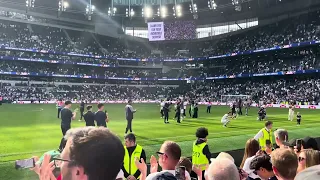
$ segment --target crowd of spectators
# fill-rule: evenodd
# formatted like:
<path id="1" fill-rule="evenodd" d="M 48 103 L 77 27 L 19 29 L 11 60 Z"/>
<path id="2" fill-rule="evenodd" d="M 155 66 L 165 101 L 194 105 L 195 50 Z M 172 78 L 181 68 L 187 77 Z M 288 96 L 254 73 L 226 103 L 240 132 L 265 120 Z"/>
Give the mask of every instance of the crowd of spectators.
<path id="1" fill-rule="evenodd" d="M 287 50 L 282 50 L 276 53 L 272 52 L 263 53 L 246 56 L 231 57 L 215 60 L 185 63 L 181 62 L 172 63 L 172 62 L 159 63 L 151 62 L 140 62 L 116 60 L 112 60 L 89 58 L 84 58 L 73 56 L 67 56 L 25 52 L 11 51 L 2 51 L 0 55 L 7 56 L 47 60 L 51 60 L 50 63 L 35 62 L 31 63 L 27 61 L 5 60 L 0 60 L 0 72 L 20 72 L 48 74 L 53 73 L 53 74 L 90 76 L 113 77 L 160 78 L 164 77 L 171 78 L 201 78 L 221 76 L 229 76 L 249 74 L 257 74 L 282 72 L 287 73 L 304 70 L 311 70 L 320 69 L 319 52 L 319 46 Z M 100 67 L 80 64 L 74 65 L 77 63 L 103 64 L 109 67 Z M 163 71 L 168 67 L 169 71 Z"/>
<path id="2" fill-rule="evenodd" d="M 179 144 L 173 141 L 165 141 L 157 152 L 159 159 L 152 155 L 149 157 L 139 144 L 139 138 L 131 133 L 125 136 L 125 147 L 123 147 L 120 139 L 108 129 L 104 127 L 94 128 L 96 127 L 87 127 L 69 129 L 65 136 L 67 142 L 61 153 L 49 151 L 42 158 L 34 157 L 37 162 L 35 168 L 31 169 L 39 175 L 40 180 L 65 179 L 69 178 L 76 179 L 115 179 L 119 180 L 128 179 L 155 180 L 153 179 L 171 180 L 182 179 L 189 180 L 193 179 L 202 180 L 208 180 L 212 179 L 217 180 L 312 180 L 319 179 L 320 161 L 319 147 L 317 141 L 311 137 L 307 137 L 300 139 L 289 139 L 291 132 L 284 129 L 279 129 L 269 135 L 270 137 L 275 136 L 276 143 L 274 147 L 270 146 L 263 148 L 260 141 L 253 138 L 247 141 L 243 158 L 243 162 L 238 168 L 235 161 L 231 155 L 225 152 L 221 152 L 214 159 L 210 153 L 208 144 L 206 144 L 209 133 L 207 128 L 201 127 L 196 130 L 196 142 L 201 141 L 205 146 L 199 153 L 196 149 L 197 145 L 193 145 L 192 163 L 188 158 L 182 156 L 182 149 Z M 141 153 L 128 160 L 128 149 L 139 150 Z M 267 120 L 266 124 L 271 124 L 269 132 L 272 128 L 272 122 Z M 202 162 L 198 162 L 199 156 L 204 156 Z M 137 169 L 130 173 L 130 167 Z M 149 172 L 146 162 L 150 162 Z M 204 154 L 205 147 L 209 154 Z M 160 166 L 162 171 L 157 172 Z M 298 146 L 297 140 L 301 141 Z M 87 152 L 95 152 L 94 154 Z"/>

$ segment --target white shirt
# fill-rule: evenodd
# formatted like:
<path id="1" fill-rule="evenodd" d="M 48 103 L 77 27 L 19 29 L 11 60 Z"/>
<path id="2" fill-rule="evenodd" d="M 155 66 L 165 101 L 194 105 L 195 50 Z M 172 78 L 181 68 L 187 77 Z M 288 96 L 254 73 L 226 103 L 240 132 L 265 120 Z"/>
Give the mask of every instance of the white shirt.
<path id="1" fill-rule="evenodd" d="M 117 179 L 124 179 L 122 180 L 126 179 L 124 177 L 124 173 L 120 168 L 120 170 L 116 178 Z"/>
<path id="2" fill-rule="evenodd" d="M 163 110 L 163 108 L 165 104 L 165 102 L 161 102 L 160 105 L 160 110 Z"/>
<path id="3" fill-rule="evenodd" d="M 162 170 L 164 171 L 149 174 L 146 179 L 147 180 L 151 180 L 157 176 L 165 172 L 168 172 L 174 175 L 175 175 L 175 170 Z M 191 180 L 190 174 L 186 171 L 185 172 L 185 176 L 186 180 Z"/>
<path id="4" fill-rule="evenodd" d="M 257 141 L 264 136 L 263 135 L 262 128 L 254 137 L 254 139 L 258 140 Z M 266 128 L 265 128 L 269 133 L 270 131 L 270 130 Z"/>
<path id="5" fill-rule="evenodd" d="M 255 156 L 251 156 L 253 157 L 250 157 L 246 159 L 244 164 L 243 169 L 247 174 L 248 172 L 248 176 L 254 179 L 259 178 L 261 179 L 259 176 L 254 174 L 253 171 L 255 170 L 251 169 L 250 168 L 250 164 Z"/>
<path id="6" fill-rule="evenodd" d="M 227 121 L 229 121 L 229 119 L 228 114 L 226 114 L 222 117 L 221 122 L 223 123 Z"/>
<path id="7" fill-rule="evenodd" d="M 183 104 L 184 110 L 186 110 L 188 103 L 186 100 Z"/>

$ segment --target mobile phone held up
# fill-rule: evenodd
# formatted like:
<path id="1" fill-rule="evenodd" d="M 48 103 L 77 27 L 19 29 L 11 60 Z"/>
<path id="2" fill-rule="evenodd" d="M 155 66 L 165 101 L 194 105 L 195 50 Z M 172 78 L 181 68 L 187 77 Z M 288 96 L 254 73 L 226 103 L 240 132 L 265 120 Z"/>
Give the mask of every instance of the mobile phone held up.
<path id="1" fill-rule="evenodd" d="M 302 139 L 297 139 L 296 142 L 296 146 L 297 152 L 300 152 L 301 151 L 302 143 Z"/>
<path id="2" fill-rule="evenodd" d="M 175 176 L 177 179 L 178 180 L 185 180 L 186 179 L 185 176 L 185 172 L 186 168 L 184 166 L 180 166 L 176 168 L 175 171 Z"/>
<path id="3" fill-rule="evenodd" d="M 31 159 L 16 160 L 15 163 L 15 167 L 17 170 L 20 169 L 24 169 L 31 168 L 35 167 L 35 163 L 34 158 L 29 158 Z"/>

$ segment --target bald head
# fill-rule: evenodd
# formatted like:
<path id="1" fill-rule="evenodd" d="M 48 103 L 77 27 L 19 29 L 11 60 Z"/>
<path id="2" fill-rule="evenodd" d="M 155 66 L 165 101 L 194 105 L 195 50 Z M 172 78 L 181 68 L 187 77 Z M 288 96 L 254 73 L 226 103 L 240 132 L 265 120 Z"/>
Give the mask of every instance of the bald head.
<path id="1" fill-rule="evenodd" d="M 210 164 L 206 174 L 207 174 L 208 180 L 239 180 L 239 174 L 238 170 L 236 166 L 230 159 L 224 158 L 220 158 L 216 159 L 212 159 L 212 160 L 211 164 Z"/>

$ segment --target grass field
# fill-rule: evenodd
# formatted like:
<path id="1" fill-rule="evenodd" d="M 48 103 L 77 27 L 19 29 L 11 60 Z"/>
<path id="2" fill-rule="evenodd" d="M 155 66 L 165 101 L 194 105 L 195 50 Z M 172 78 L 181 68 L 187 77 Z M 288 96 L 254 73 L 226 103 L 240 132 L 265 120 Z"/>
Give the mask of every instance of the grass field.
<path id="1" fill-rule="evenodd" d="M 256 120 L 257 108 L 251 108 L 249 112 L 249 116 L 242 116 L 231 122 L 228 128 L 223 128 L 220 122 L 221 118 L 230 108 L 221 106 L 217 107 L 213 106 L 211 115 L 205 113 L 206 108 L 201 105 L 198 119 L 192 119 L 188 118 L 179 124 L 172 120 L 174 115 L 171 111 L 170 120 L 170 124 L 164 124 L 159 113 L 159 106 L 155 104 L 135 104 L 133 105 L 137 110 L 133 124 L 133 130 L 137 136 L 137 142 L 145 148 L 148 158 L 156 152 L 164 140 L 172 140 L 179 143 L 183 151 L 183 156 L 191 156 L 192 144 L 195 139 L 195 130 L 199 127 L 207 127 L 209 131 L 208 143 L 211 151 L 215 152 L 231 150 L 243 148 L 247 139 L 252 137 L 264 126 L 264 122 L 260 122 Z M 41 156 L 43 152 L 57 148 L 61 138 L 60 121 L 57 117 L 55 105 L 32 104 L 28 105 L 17 105 L 5 104 L 0 107 L 0 179 L 11 180 L 37 179 L 32 172 L 25 170 L 15 170 L 13 161 L 17 159 L 29 158 L 34 155 Z M 269 119 L 274 122 L 274 129 L 279 128 L 286 128 L 289 132 L 289 138 L 303 137 L 308 135 L 315 136 L 320 136 L 320 119 L 319 121 L 320 110 L 315 110 L 303 109 L 299 110 L 302 115 L 302 125 L 298 128 L 295 122 L 291 122 L 287 120 L 288 109 L 283 109 L 269 108 L 267 111 Z M 124 104 L 111 104 L 105 106 L 109 113 L 110 119 L 108 127 L 122 139 L 124 134 L 126 123 L 124 119 Z M 72 122 L 72 127 L 77 127 L 84 126 L 84 122 L 79 122 L 78 119 Z M 73 109 L 77 106 L 73 104 Z"/>

